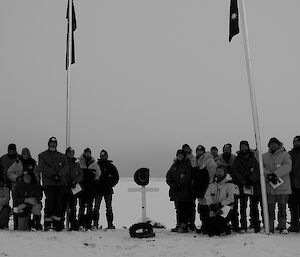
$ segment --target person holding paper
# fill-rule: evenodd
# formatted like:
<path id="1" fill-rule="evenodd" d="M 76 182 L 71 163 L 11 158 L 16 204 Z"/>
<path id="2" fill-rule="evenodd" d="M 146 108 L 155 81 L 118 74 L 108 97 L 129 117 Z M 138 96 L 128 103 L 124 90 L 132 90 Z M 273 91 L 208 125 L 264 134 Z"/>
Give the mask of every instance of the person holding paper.
<path id="1" fill-rule="evenodd" d="M 79 187 L 79 183 L 83 180 L 83 173 L 77 160 L 78 159 L 73 156 L 75 156 L 75 152 L 73 148 L 69 147 L 65 150 L 65 154 L 67 158 L 69 166 L 69 171 L 66 176 L 67 181 L 68 185 L 66 190 L 65 199 L 64 203 L 65 201 L 64 213 L 66 212 L 68 206 L 69 210 L 69 212 L 68 212 L 70 225 L 69 228 L 76 231 L 79 229 L 79 225 L 78 221 L 76 217 L 77 210 L 76 210 L 78 194 L 77 196 L 76 191 L 77 187 Z"/>
<path id="2" fill-rule="evenodd" d="M 209 236 L 231 234 L 229 223 L 230 212 L 234 203 L 235 195 L 239 194 L 238 186 L 232 183 L 231 178 L 227 173 L 226 166 L 219 164 L 217 167 L 216 172 L 215 179 L 213 183 L 209 184 L 208 188 L 205 194 L 205 199 L 210 211 L 208 219 L 206 225 L 206 229 Z"/>
<path id="3" fill-rule="evenodd" d="M 250 200 L 250 208 L 251 226 L 253 226 L 255 234 L 260 231 L 260 225 L 258 205 L 260 201 L 261 195 L 260 187 L 259 170 L 259 166 L 254 154 L 250 149 L 248 141 L 241 141 L 238 154 L 234 161 L 232 168 L 232 176 L 233 180 L 239 187 L 240 193 L 239 197 L 240 205 L 240 214 L 241 232 L 247 232 L 247 207 L 248 197 Z"/>
<path id="4" fill-rule="evenodd" d="M 264 171 L 266 178 L 266 182 L 267 197 L 269 216 L 270 228 L 270 232 L 274 233 L 275 208 L 276 202 L 278 206 L 278 228 L 281 234 L 286 234 L 289 232 L 286 228 L 286 206 L 288 202 L 289 196 L 292 192 L 291 189 L 290 174 L 292 166 L 291 155 L 282 147 L 282 143 L 276 138 L 274 137 L 269 140 L 268 146 L 270 150 L 262 155 Z"/>

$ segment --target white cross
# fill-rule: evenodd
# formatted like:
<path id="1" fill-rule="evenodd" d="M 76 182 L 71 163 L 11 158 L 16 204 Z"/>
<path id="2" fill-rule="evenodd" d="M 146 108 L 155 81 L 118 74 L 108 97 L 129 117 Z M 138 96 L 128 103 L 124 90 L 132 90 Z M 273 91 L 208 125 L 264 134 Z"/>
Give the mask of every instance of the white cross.
<path id="1" fill-rule="evenodd" d="M 158 192 L 159 190 L 159 188 L 146 188 L 146 186 L 141 186 L 141 188 L 128 188 L 128 192 L 141 192 L 142 200 L 142 222 L 146 222 L 147 221 L 146 216 L 146 192 Z"/>

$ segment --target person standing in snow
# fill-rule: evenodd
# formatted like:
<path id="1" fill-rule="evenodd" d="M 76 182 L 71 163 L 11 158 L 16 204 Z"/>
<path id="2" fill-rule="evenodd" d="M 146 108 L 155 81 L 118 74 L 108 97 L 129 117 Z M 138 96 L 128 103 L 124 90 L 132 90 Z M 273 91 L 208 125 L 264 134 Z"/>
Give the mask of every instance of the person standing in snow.
<path id="1" fill-rule="evenodd" d="M 274 137 L 269 140 L 268 146 L 270 150 L 262 155 L 263 161 L 264 171 L 267 181 L 266 185 L 268 208 L 269 214 L 270 228 L 270 232 L 274 234 L 275 207 L 277 202 L 278 207 L 278 228 L 281 234 L 286 234 L 289 232 L 286 228 L 286 206 L 288 202 L 289 196 L 292 192 L 291 187 L 290 177 L 290 173 L 292 168 L 292 162 L 291 157 L 288 152 L 286 152 L 281 143 L 277 138 Z M 280 186 L 275 187 L 277 184 Z"/>
<path id="2" fill-rule="evenodd" d="M 195 203 L 196 199 L 194 195 L 192 193 L 191 195 L 191 205 L 189 209 L 189 210 L 188 229 L 191 231 L 195 231 L 196 229 L 195 221 L 196 213 L 196 205 Z M 185 153 L 186 155 L 186 159 L 190 161 L 191 165 L 192 168 L 196 167 L 196 157 L 192 154 L 192 150 L 190 146 L 188 144 L 184 144 L 182 147 L 182 149 Z"/>
<path id="3" fill-rule="evenodd" d="M 240 203 L 240 213 L 241 217 L 240 221 L 241 225 L 241 229 L 243 232 L 247 232 L 247 207 L 248 197 L 250 200 L 250 208 L 251 226 L 253 226 L 255 234 L 260 231 L 260 225 L 258 205 L 261 199 L 259 167 L 256 159 L 253 152 L 250 149 L 248 141 L 240 141 L 240 149 L 234 161 L 232 168 L 232 176 L 233 180 L 239 187 L 240 193 L 239 197 Z"/>
<path id="4" fill-rule="evenodd" d="M 188 232 L 188 225 L 189 211 L 191 204 L 191 187 L 190 189 L 191 184 L 192 174 L 190 161 L 186 160 L 185 152 L 181 149 L 176 152 L 176 158 L 173 164 L 169 170 L 166 175 L 166 181 L 170 188 L 169 191 L 169 196 L 171 201 L 174 201 L 175 204 L 177 224 L 175 228 L 170 231 L 174 232 L 184 233 Z"/>
<path id="5" fill-rule="evenodd" d="M 206 229 L 209 236 L 230 234 L 230 228 L 228 224 L 230 212 L 234 203 L 235 196 L 238 192 L 238 187 L 231 182 L 230 176 L 227 177 L 226 166 L 219 164 L 216 170 L 215 178 L 214 182 L 209 185 L 207 190 L 205 194 L 205 199 L 207 204 L 209 208 L 209 217 L 206 223 Z M 226 209 L 229 210 L 229 213 L 226 213 Z"/>
<path id="6" fill-rule="evenodd" d="M 86 148 L 83 153 L 79 160 L 79 165 L 83 172 L 83 179 L 81 182 L 82 191 L 79 194 L 79 230 L 81 231 L 88 230 L 92 228 L 92 224 L 93 204 L 96 194 L 97 187 L 96 180 L 100 177 L 101 173 L 100 169 L 94 157 L 92 157 L 90 148 Z"/>
<path id="7" fill-rule="evenodd" d="M 293 147 L 289 153 L 291 157 L 292 163 L 292 169 L 290 175 L 292 193 L 290 196 L 289 204 L 291 216 L 291 225 L 288 230 L 291 232 L 299 232 L 300 230 L 299 216 L 300 212 L 300 136 L 295 136 L 293 140 Z"/>
<path id="8" fill-rule="evenodd" d="M 69 229 L 72 230 L 77 231 L 79 228 L 79 223 L 76 216 L 77 216 L 77 202 L 78 194 L 74 195 L 72 191 L 83 179 L 83 173 L 77 160 L 74 156 L 75 156 L 75 152 L 73 148 L 69 147 L 68 147 L 65 152 L 66 157 L 68 161 L 69 171 L 66 176 L 67 183 L 67 187 L 65 197 L 66 198 L 64 202 L 65 204 L 64 208 L 63 217 L 65 216 L 65 212 L 69 209 L 67 213 L 68 213 L 68 220 L 70 224 Z"/>
<path id="9" fill-rule="evenodd" d="M 39 174 L 37 165 L 35 160 L 31 157 L 30 150 L 27 148 L 23 148 L 21 153 L 21 157 L 20 159 L 22 163 L 23 167 L 23 171 L 27 171 L 33 174 L 34 174 L 35 177 L 38 184 L 39 183 L 40 185 L 40 174 Z"/>
<path id="10" fill-rule="evenodd" d="M 69 170 L 68 165 L 68 161 L 64 154 L 57 151 L 57 140 L 55 137 L 51 137 L 48 142 L 48 149 L 38 155 L 38 168 L 42 176 L 42 181 L 43 189 L 45 194 L 44 223 L 44 229 L 47 231 L 53 227 L 56 231 L 60 231 L 63 229 L 63 225 L 62 216 L 64 204 L 64 197 L 67 184 L 66 176 Z"/>
<path id="11" fill-rule="evenodd" d="M 106 213 L 107 225 L 108 223 L 107 229 L 115 229 L 113 222 L 112 197 L 114 192 L 113 189 L 117 184 L 119 180 L 119 174 L 117 168 L 113 164 L 111 160 L 108 160 L 108 152 L 105 150 L 101 150 L 100 154 L 100 158 L 97 162 L 99 166 L 101 171 L 101 175 L 97 181 L 97 194 L 95 198 L 95 203 L 93 213 L 94 218 L 93 229 L 98 229 L 99 223 L 99 215 L 101 202 L 104 197 L 106 208 Z"/>

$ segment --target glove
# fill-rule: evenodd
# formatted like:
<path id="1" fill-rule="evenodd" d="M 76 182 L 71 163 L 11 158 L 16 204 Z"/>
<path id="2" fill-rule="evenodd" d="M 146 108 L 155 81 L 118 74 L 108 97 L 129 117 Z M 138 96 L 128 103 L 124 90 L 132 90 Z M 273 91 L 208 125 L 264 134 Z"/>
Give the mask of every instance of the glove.
<path id="1" fill-rule="evenodd" d="M 274 184 L 277 184 L 278 180 L 278 178 L 276 174 L 272 173 L 270 174 L 268 174 L 267 177 L 268 181 Z"/>
<path id="2" fill-rule="evenodd" d="M 60 181 L 60 175 L 58 174 L 54 174 L 52 177 L 52 179 L 56 181 L 56 182 Z"/>

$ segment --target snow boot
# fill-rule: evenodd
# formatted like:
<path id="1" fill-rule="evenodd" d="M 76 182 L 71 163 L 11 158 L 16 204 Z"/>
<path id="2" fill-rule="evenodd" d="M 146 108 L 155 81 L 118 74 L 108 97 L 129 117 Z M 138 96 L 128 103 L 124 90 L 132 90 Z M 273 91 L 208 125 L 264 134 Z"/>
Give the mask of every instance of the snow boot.
<path id="1" fill-rule="evenodd" d="M 34 229 L 39 231 L 40 230 L 44 229 L 43 228 L 41 224 L 41 215 L 33 215 L 33 227 Z"/>
<path id="2" fill-rule="evenodd" d="M 108 225 L 107 229 L 115 229 L 115 226 L 113 224 L 113 213 L 111 212 L 107 212 L 106 215 Z"/>

